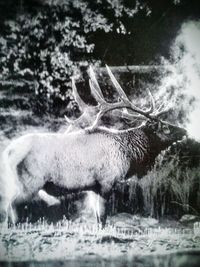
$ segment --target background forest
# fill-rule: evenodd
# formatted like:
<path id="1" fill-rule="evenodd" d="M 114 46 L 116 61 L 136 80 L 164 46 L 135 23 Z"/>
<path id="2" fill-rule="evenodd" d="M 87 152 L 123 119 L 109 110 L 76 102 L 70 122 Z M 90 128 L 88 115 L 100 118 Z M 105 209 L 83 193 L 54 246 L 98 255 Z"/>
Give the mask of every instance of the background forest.
<path id="1" fill-rule="evenodd" d="M 179 218 L 187 213 L 199 216 L 200 212 L 200 155 L 199 132 L 195 132 L 191 126 L 199 123 L 192 118 L 197 117 L 193 112 L 199 104 L 197 91 L 200 79 L 200 61 L 199 50 L 190 45 L 189 39 L 196 36 L 195 45 L 200 39 L 200 11 L 198 1 L 176 0 L 171 1 L 109 0 L 58 0 L 54 1 L 8 0 L 1 0 L 0 5 L 0 134 L 1 152 L 10 139 L 25 132 L 38 131 L 63 131 L 67 126 L 64 115 L 74 118 L 80 116 L 80 111 L 72 95 L 71 82 L 71 76 L 75 77 L 80 94 L 87 103 L 91 105 L 95 104 L 89 91 L 87 69 L 90 64 L 95 68 L 101 88 L 107 100 L 113 100 L 114 91 L 105 72 L 105 64 L 111 66 L 118 66 L 114 72 L 118 80 L 131 99 L 142 105 L 147 105 L 146 88 L 150 89 L 156 100 L 157 104 L 161 102 L 167 103 L 169 111 L 165 118 L 173 123 L 179 123 L 188 129 L 190 136 L 186 141 L 172 146 L 170 150 L 160 155 L 153 169 L 143 178 L 132 177 L 128 182 L 115 188 L 110 203 L 110 213 L 127 212 L 160 218 L 164 216 Z M 70 195 L 62 199 L 61 205 L 57 208 L 51 207 L 47 208 L 43 202 L 24 203 L 18 207 L 19 217 L 22 221 L 28 216 L 33 221 L 42 216 L 55 221 L 64 216 L 70 217 L 75 214 L 81 209 L 80 202 L 85 195 L 81 193 Z M 120 127 L 126 127 L 128 122 L 116 121 L 113 126 Z M 112 124 L 105 119 L 104 123 Z M 129 66 L 138 66 L 133 69 Z"/>

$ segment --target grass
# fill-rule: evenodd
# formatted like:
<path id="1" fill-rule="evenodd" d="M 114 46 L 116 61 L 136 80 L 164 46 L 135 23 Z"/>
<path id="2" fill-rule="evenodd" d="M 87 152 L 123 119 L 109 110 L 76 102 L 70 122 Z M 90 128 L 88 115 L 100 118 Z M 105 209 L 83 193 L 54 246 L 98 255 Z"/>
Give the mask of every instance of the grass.
<path id="1" fill-rule="evenodd" d="M 180 216 L 185 213 L 189 213 L 199 215 L 200 213 L 199 206 L 200 208 L 200 166 L 191 168 L 180 166 L 180 159 L 178 156 L 174 156 L 169 160 L 165 162 L 160 157 L 157 161 L 153 169 L 147 173 L 148 174 L 139 180 L 136 176 L 132 178 L 129 183 L 129 199 L 131 200 L 136 198 L 137 192 L 136 190 L 138 186 L 141 190 L 142 194 L 143 208 L 145 214 L 159 218 L 164 216 L 168 214 L 173 215 L 172 209 L 173 211 Z M 132 204 L 137 205 L 137 201 Z"/>
<path id="2" fill-rule="evenodd" d="M 172 251 L 179 251 L 185 249 L 189 250 L 194 248 L 200 251 L 200 222 L 194 223 L 193 227 L 179 227 L 175 228 L 169 227 L 164 227 L 160 224 L 155 227 L 148 227 L 144 228 L 139 231 L 134 226 L 126 227 L 118 227 L 112 224 L 108 224 L 104 230 L 100 229 L 96 224 L 88 223 L 77 223 L 64 219 L 55 224 L 50 224 L 43 219 L 33 224 L 27 222 L 10 227 L 1 232 L 0 239 L 0 260 L 16 261 L 45 260 L 57 259 L 64 260 L 78 257 L 99 256 L 106 258 L 110 255 L 117 257 L 121 255 L 139 255 L 155 253 L 160 254 Z"/>

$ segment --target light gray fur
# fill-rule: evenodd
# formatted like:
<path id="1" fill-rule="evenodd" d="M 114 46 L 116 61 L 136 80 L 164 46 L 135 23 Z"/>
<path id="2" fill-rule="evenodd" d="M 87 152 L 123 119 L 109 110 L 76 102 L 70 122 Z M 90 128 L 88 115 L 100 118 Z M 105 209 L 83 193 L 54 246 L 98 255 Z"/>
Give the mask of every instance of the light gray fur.
<path id="1" fill-rule="evenodd" d="M 95 133 L 91 134 L 81 130 L 74 133 L 62 134 L 57 133 L 55 134 L 48 133 L 40 134 L 29 134 L 21 137 L 13 141 L 5 150 L 2 156 L 4 160 L 4 170 L 1 174 L 1 195 L 4 200 L 0 205 L 9 212 L 9 207 L 15 199 L 15 201 L 26 199 L 35 194 L 42 188 L 47 181 L 51 181 L 55 184 L 68 189 L 79 189 L 92 186 L 96 183 L 100 184 L 104 193 L 109 192 L 115 182 L 125 175 L 128 167 L 125 159 L 119 149 L 120 145 L 115 139 L 108 135 Z M 18 172 L 18 166 L 21 164 L 20 176 Z"/>

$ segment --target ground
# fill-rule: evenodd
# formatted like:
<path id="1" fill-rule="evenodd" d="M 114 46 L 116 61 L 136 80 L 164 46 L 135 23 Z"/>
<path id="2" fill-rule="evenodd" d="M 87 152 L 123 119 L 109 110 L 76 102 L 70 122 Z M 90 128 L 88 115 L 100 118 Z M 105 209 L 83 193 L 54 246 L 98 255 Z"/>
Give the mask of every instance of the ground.
<path id="1" fill-rule="evenodd" d="M 3 261 L 18 262 L 35 262 L 36 266 L 40 266 L 41 262 L 46 262 L 51 261 L 50 266 L 53 262 L 58 261 L 56 266 L 59 266 L 59 262 L 70 263 L 70 266 L 93 266 L 92 261 L 97 266 L 126 266 L 123 264 L 130 264 L 134 262 L 142 262 L 143 266 L 196 266 L 200 259 L 200 222 L 191 223 L 184 225 L 179 222 L 165 220 L 160 222 L 152 218 L 144 218 L 139 216 L 122 213 L 109 217 L 107 225 L 104 230 L 100 230 L 93 219 L 78 219 L 72 222 L 68 220 L 64 219 L 56 224 L 48 224 L 45 220 L 41 220 L 34 224 L 28 223 L 19 224 L 3 230 L 1 234 L 0 245 L 0 258 L 3 265 Z M 184 265 L 189 261 L 191 265 Z"/>

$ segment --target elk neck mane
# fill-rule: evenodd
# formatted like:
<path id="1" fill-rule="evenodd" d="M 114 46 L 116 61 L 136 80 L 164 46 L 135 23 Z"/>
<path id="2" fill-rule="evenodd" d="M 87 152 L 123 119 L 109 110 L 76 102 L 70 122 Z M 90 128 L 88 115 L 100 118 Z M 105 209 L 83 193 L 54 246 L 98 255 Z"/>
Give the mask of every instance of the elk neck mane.
<path id="1" fill-rule="evenodd" d="M 99 127 L 92 130 L 84 129 L 90 134 L 102 134 L 112 139 L 120 145 L 120 149 L 123 154 L 127 160 L 131 162 L 129 170 L 127 174 L 127 178 L 133 175 L 137 175 L 139 178 L 146 174 L 150 167 L 152 167 L 156 157 L 160 153 L 159 147 L 159 143 L 155 142 L 152 142 L 152 138 L 147 135 L 144 130 L 145 129 L 145 125 L 138 128 L 131 128 L 127 130 L 115 130 L 104 127 Z"/>

